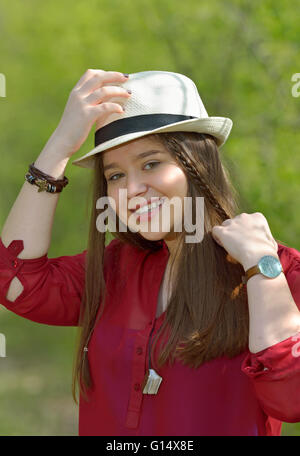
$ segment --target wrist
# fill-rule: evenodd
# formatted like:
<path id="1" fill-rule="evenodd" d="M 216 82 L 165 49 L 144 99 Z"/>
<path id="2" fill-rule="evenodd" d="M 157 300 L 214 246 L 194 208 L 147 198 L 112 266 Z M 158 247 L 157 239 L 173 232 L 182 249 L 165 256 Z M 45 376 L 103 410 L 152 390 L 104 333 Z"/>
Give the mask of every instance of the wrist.
<path id="1" fill-rule="evenodd" d="M 75 150 L 73 145 L 70 145 L 68 141 L 64 135 L 60 134 L 60 133 L 58 129 L 56 129 L 52 134 L 49 139 L 45 147 L 50 148 L 56 151 L 56 155 L 62 159 L 68 158 L 68 159 L 77 151 Z"/>
<path id="2" fill-rule="evenodd" d="M 54 143 L 57 147 L 61 154 L 65 157 L 71 158 L 71 156 L 75 154 L 79 148 L 75 145 L 73 140 L 67 137 L 66 133 L 65 133 L 63 129 L 59 124 L 52 134 L 49 141 Z"/>
<path id="3" fill-rule="evenodd" d="M 48 142 L 40 154 L 34 162 L 34 166 L 44 173 L 49 175 L 53 177 L 54 180 L 63 179 L 65 171 L 69 158 L 61 155 L 59 147 L 56 143 Z"/>
<path id="4" fill-rule="evenodd" d="M 242 265 L 245 271 L 246 271 L 250 268 L 258 264 L 259 261 L 263 256 L 268 255 L 272 256 L 280 260 L 276 250 L 275 249 L 269 248 L 265 248 L 248 254 L 245 258 L 242 263 Z"/>

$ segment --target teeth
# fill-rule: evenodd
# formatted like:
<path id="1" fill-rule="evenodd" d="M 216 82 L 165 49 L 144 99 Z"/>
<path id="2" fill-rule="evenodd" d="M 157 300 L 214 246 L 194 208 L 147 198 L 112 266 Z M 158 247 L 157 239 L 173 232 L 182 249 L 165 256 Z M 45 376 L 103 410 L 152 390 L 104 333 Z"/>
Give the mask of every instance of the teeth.
<path id="1" fill-rule="evenodd" d="M 139 209 L 135 211 L 135 213 L 141 215 L 139 214 L 145 213 L 157 207 L 163 203 L 163 200 L 159 200 L 158 202 L 153 203 L 149 205 L 146 205 Z"/>

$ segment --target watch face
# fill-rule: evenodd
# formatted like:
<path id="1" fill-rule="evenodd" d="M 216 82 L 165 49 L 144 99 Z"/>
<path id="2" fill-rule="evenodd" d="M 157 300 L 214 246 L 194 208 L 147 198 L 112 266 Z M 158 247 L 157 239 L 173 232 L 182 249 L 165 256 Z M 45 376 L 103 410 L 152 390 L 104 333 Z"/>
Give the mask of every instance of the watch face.
<path id="1" fill-rule="evenodd" d="M 260 272 L 264 275 L 268 277 L 273 278 L 277 277 L 282 271 L 282 266 L 280 262 L 277 258 L 270 255 L 265 255 L 259 260 L 258 265 Z"/>

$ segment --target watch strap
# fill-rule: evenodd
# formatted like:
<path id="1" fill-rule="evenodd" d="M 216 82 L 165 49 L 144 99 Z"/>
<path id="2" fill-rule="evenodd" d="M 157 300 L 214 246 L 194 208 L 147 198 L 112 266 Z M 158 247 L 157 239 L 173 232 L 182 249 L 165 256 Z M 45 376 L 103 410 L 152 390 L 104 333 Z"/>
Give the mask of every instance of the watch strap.
<path id="1" fill-rule="evenodd" d="M 261 273 L 260 269 L 259 269 L 258 265 L 256 265 L 248 269 L 245 273 L 246 274 L 242 276 L 242 280 L 243 284 L 246 284 L 247 282 L 253 275 Z"/>

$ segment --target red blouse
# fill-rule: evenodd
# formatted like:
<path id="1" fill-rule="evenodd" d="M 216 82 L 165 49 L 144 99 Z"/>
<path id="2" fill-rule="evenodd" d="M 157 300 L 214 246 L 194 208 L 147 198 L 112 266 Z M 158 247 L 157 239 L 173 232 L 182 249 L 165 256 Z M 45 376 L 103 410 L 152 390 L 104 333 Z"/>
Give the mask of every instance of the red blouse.
<path id="1" fill-rule="evenodd" d="M 166 311 L 159 318 L 155 318 L 159 289 L 169 254 L 166 244 L 162 241 L 162 248 L 156 252 L 143 251 L 115 239 L 105 248 L 104 275 L 109 293 L 104 312 L 91 337 L 88 350 L 91 373 L 95 387 L 90 391 L 88 403 L 80 396 L 79 411 L 79 435 L 130 436 L 145 436 L 258 435 L 281 435 L 281 421 L 300 422 L 300 334 L 289 338 L 257 353 L 252 353 L 248 350 L 230 360 L 224 356 L 205 363 L 195 370 L 176 361 L 172 366 L 165 365 L 157 372 L 163 379 L 156 395 L 143 394 L 142 385 L 148 365 L 148 342 L 151 334 L 151 341 L 165 318 Z M 30 320 L 48 325 L 77 326 L 84 283 L 85 250 L 77 255 L 48 258 L 47 254 L 37 259 L 18 259 L 18 255 L 24 248 L 22 240 L 13 240 L 6 249 L 0 237 L 0 302 L 8 309 Z M 278 244 L 278 254 L 294 299 L 300 310 L 300 252 L 295 249 Z M 13 303 L 5 298 L 13 276 L 18 277 L 25 288 L 22 293 Z M 157 358 L 159 347 L 158 342 L 155 354 Z"/>

